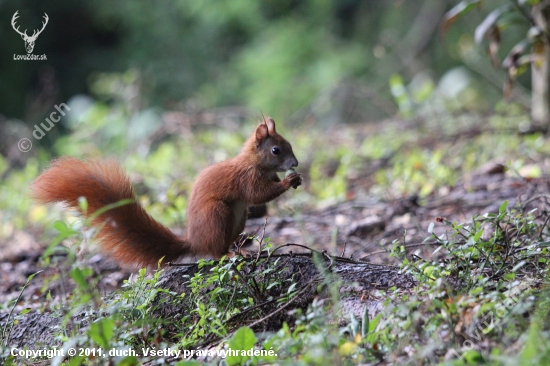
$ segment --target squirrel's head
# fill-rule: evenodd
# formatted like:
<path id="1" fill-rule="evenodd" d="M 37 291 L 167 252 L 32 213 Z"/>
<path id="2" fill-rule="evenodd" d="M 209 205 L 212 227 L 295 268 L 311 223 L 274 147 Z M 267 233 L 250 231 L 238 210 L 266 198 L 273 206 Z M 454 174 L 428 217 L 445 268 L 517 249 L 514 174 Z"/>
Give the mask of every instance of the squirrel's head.
<path id="1" fill-rule="evenodd" d="M 275 121 L 269 117 L 259 125 L 249 141 L 253 142 L 257 157 L 257 161 L 261 167 L 267 170 L 273 170 L 279 172 L 284 172 L 289 169 L 298 166 L 298 161 L 293 152 L 291 144 L 284 138 L 276 132 Z"/>

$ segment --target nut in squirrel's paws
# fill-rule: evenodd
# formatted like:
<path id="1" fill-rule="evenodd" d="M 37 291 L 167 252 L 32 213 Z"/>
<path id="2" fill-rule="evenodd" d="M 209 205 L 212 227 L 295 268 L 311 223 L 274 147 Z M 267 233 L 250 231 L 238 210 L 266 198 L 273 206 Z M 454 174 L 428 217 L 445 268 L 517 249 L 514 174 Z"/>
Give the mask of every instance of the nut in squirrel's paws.
<path id="1" fill-rule="evenodd" d="M 300 186 L 302 182 L 302 178 L 300 174 L 296 172 L 292 167 L 285 172 L 285 179 L 289 179 L 292 187 L 295 189 L 299 186 Z"/>

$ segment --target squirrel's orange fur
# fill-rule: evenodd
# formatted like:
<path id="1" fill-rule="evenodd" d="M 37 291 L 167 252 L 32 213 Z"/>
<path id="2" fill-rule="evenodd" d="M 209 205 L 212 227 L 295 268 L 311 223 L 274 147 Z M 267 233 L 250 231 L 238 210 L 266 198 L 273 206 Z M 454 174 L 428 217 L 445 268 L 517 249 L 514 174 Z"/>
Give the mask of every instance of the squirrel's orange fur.
<path id="1" fill-rule="evenodd" d="M 91 160 L 82 161 L 75 158 L 64 157 L 54 161 L 49 168 L 36 179 L 31 188 L 33 198 L 42 203 L 65 202 L 69 207 L 79 208 L 78 197 L 85 197 L 88 203 L 87 214 L 91 214 L 105 206 L 129 199 L 131 203 L 107 210 L 93 220 L 93 224 L 99 225 L 98 239 L 102 250 L 120 263 L 153 266 L 164 256 L 164 262 L 174 261 L 187 254 L 219 258 L 228 253 L 230 246 L 244 229 L 247 213 L 247 206 L 265 203 L 274 199 L 290 188 L 299 186 L 303 178 L 295 172 L 281 181 L 276 174 L 299 165 L 290 144 L 276 132 L 274 119 L 269 118 L 260 124 L 246 142 L 237 157 L 210 166 L 199 175 L 192 189 L 188 204 L 186 237 L 179 237 L 151 217 L 136 200 L 129 178 L 116 162 Z"/>

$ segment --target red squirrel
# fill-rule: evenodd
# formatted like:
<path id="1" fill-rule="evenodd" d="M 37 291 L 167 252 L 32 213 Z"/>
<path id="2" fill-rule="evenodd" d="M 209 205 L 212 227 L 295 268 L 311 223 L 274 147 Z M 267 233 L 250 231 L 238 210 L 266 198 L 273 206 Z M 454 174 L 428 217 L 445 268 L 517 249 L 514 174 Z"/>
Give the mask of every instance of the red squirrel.
<path id="1" fill-rule="evenodd" d="M 112 161 L 82 160 L 68 157 L 59 158 L 32 183 L 31 190 L 33 198 L 40 203 L 65 202 L 71 208 L 79 208 L 78 200 L 82 195 L 87 201 L 87 213 L 91 214 L 105 206 L 129 199 L 130 203 L 108 210 L 96 217 L 92 223 L 100 228 L 97 236 L 101 249 L 121 264 L 130 265 L 156 266 L 160 259 L 164 257 L 164 262 L 172 262 L 185 255 L 208 256 L 218 259 L 227 254 L 232 244 L 243 231 L 247 217 L 247 206 L 265 203 L 274 199 L 292 187 L 297 188 L 302 182 L 302 176 L 295 172 L 287 176 L 281 181 L 276 172 L 284 172 L 299 165 L 290 143 L 276 132 L 274 119 L 268 118 L 256 128 L 255 132 L 248 138 L 239 154 L 234 158 L 212 165 L 201 172 L 193 186 L 188 203 L 186 237 L 179 237 L 151 217 L 137 201 L 129 178 L 118 164 Z"/>

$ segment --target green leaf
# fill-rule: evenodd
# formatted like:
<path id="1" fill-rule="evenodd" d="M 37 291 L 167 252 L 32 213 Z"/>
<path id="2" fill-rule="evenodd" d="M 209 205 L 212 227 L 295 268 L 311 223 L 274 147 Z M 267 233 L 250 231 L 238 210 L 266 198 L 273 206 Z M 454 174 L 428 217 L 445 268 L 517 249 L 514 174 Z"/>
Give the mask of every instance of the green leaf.
<path id="1" fill-rule="evenodd" d="M 79 366 L 83 364 L 85 359 L 85 357 L 83 356 L 75 356 L 77 357 L 73 357 L 69 363 L 68 366 Z"/>
<path id="2" fill-rule="evenodd" d="M 70 231 L 65 222 L 58 220 L 54 222 L 53 227 L 55 229 L 60 233 L 63 234 L 69 231 Z"/>
<path id="3" fill-rule="evenodd" d="M 525 345 L 522 351 L 519 356 L 519 364 L 524 365 L 528 365 L 532 363 L 532 360 L 536 359 L 539 349 L 540 340 L 545 338 L 541 338 L 541 332 L 540 328 L 539 321 L 531 321 L 528 332 L 527 338 L 525 341 Z"/>
<path id="4" fill-rule="evenodd" d="M 482 356 L 478 351 L 474 350 L 468 350 L 464 352 L 463 356 L 464 358 L 467 362 L 467 364 L 478 364 L 483 363 L 484 360 Z"/>
<path id="5" fill-rule="evenodd" d="M 368 309 L 368 305 L 365 305 L 365 307 L 362 318 L 362 327 L 361 332 L 362 338 L 365 338 L 367 335 L 369 331 L 369 324 Z"/>
<path id="6" fill-rule="evenodd" d="M 501 205 L 499 208 L 499 214 L 501 214 L 505 212 L 507 208 L 508 204 L 508 200 L 505 200 Z"/>
<path id="7" fill-rule="evenodd" d="M 81 197 L 78 198 L 78 201 L 79 207 L 81 211 L 82 212 L 86 214 L 87 212 L 88 207 L 88 203 L 86 199 L 86 198 L 81 196 Z"/>
<path id="8" fill-rule="evenodd" d="M 455 6 L 444 15 L 441 24 L 440 28 L 441 34 L 444 34 L 449 28 L 456 20 L 469 12 L 473 9 L 480 6 L 482 0 L 465 0 L 467 1 L 462 1 Z"/>
<path id="9" fill-rule="evenodd" d="M 86 277 L 81 269 L 77 267 L 78 268 L 74 268 L 71 272 L 71 276 L 76 283 L 82 290 L 86 290 L 88 287 L 88 282 L 86 281 Z"/>
<path id="10" fill-rule="evenodd" d="M 110 348 L 110 342 L 113 336 L 114 332 L 114 321 L 110 318 L 103 318 L 91 324 L 88 332 L 90 337 L 94 342 L 102 347 L 106 348 Z"/>
<path id="11" fill-rule="evenodd" d="M 484 292 L 484 288 L 482 287 L 478 287 L 471 289 L 469 292 L 470 295 L 474 296 Z"/>
<path id="12" fill-rule="evenodd" d="M 382 317 L 382 313 L 380 313 L 370 321 L 369 327 L 368 331 L 367 342 L 371 343 L 374 342 L 376 336 L 375 332 L 377 327 L 380 322 Z"/>
<path id="13" fill-rule="evenodd" d="M 480 230 L 477 232 L 476 233 L 473 238 L 474 242 L 477 243 L 479 239 L 480 239 L 484 232 L 484 230 Z"/>
<path id="14" fill-rule="evenodd" d="M 229 347 L 233 350 L 247 351 L 254 347 L 254 345 L 256 342 L 256 338 L 253 331 L 248 327 L 240 327 L 237 331 L 229 341 Z M 250 359 L 250 356 L 242 355 L 239 354 L 238 356 L 228 356 L 225 361 L 230 365 L 241 365 L 249 359 Z"/>
<path id="15" fill-rule="evenodd" d="M 96 211 L 91 215 L 90 214 L 89 220 L 92 221 L 97 217 L 109 210 L 129 204 L 135 203 L 135 199 L 122 199 L 122 200 L 106 205 Z"/>
<path id="16" fill-rule="evenodd" d="M 352 332 L 353 336 L 354 336 L 359 333 L 360 326 L 359 322 L 353 313 L 351 313 L 350 316 L 350 328 L 352 329 L 353 333 Z"/>
<path id="17" fill-rule="evenodd" d="M 43 270 L 39 270 L 41 271 L 38 271 L 28 276 L 27 279 L 26 283 L 28 284 L 36 275 L 42 272 L 43 272 Z"/>
<path id="18" fill-rule="evenodd" d="M 118 366 L 137 366 L 141 364 L 136 356 L 127 356 L 118 363 Z"/>
<path id="19" fill-rule="evenodd" d="M 141 268 L 139 271 L 139 276 L 140 278 L 144 278 L 146 274 L 147 268 L 143 267 L 145 268 Z"/>

